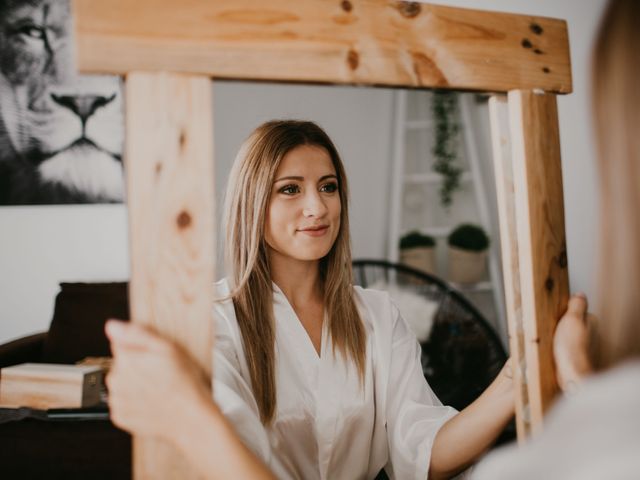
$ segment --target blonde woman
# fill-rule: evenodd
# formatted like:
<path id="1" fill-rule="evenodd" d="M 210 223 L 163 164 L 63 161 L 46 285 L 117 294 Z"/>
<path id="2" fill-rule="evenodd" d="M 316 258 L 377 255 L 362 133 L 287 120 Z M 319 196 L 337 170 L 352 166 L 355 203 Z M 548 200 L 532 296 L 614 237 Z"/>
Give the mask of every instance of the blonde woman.
<path id="1" fill-rule="evenodd" d="M 602 199 L 601 252 L 600 318 L 587 316 L 587 299 L 579 294 L 570 300 L 569 311 L 560 321 L 554 340 L 554 346 L 559 384 L 568 394 L 549 415 L 542 435 L 523 448 L 511 448 L 487 458 L 475 471 L 477 480 L 543 479 L 582 480 L 628 480 L 640 478 L 640 297 L 637 292 L 640 281 L 640 96 L 638 88 L 640 73 L 640 3 L 636 0 L 615 0 L 610 2 L 603 19 L 594 52 L 593 65 L 593 100 L 599 155 L 600 191 Z M 593 368 L 597 374 L 589 376 Z"/>
<path id="2" fill-rule="evenodd" d="M 213 392 L 215 403 L 187 355 L 171 344 L 134 325 L 109 322 L 107 329 L 116 359 L 108 381 L 113 420 L 118 425 L 137 434 L 159 436 L 176 444 L 202 472 L 213 478 L 258 478 L 341 479 L 374 478 L 383 468 L 390 477 L 404 479 L 448 478 L 464 470 L 492 443 L 513 415 L 512 382 L 504 370 L 478 400 L 460 413 L 441 405 L 427 384 L 421 369 L 419 345 L 387 294 L 352 286 L 347 180 L 338 152 L 325 132 L 312 122 L 272 121 L 257 128 L 242 147 L 231 171 L 226 198 L 226 251 L 228 278 L 216 284 L 219 301 L 214 305 L 215 335 Z"/>

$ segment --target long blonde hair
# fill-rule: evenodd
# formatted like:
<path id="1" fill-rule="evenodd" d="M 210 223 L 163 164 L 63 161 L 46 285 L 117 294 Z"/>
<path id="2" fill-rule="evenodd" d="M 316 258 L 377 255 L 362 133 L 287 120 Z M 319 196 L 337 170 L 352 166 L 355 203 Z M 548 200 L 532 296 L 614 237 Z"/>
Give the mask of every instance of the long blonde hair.
<path id="1" fill-rule="evenodd" d="M 636 0 L 615 0 L 610 3 L 604 16 L 595 47 L 592 76 L 595 123 L 598 143 L 600 184 L 602 197 L 600 274 L 601 316 L 593 336 L 594 362 L 599 369 L 606 368 L 628 358 L 640 355 L 640 259 L 640 92 L 638 84 L 640 77 L 640 2 Z"/>
<path id="2" fill-rule="evenodd" d="M 338 178 L 338 187 L 341 204 L 340 230 L 330 252 L 320 260 L 320 277 L 323 285 L 325 311 L 333 346 L 355 362 L 362 382 L 365 366 L 366 333 L 353 297 L 348 208 L 348 187 L 344 168 L 335 146 L 325 132 L 313 122 L 283 120 L 264 123 L 253 132 L 241 147 L 231 171 L 224 206 L 226 228 L 225 257 L 236 315 L 242 337 L 254 394 L 263 424 L 268 424 L 273 418 L 276 405 L 275 368 L 275 337 L 273 311 L 273 289 L 264 234 L 266 213 L 276 172 L 284 156 L 293 149 L 302 145 L 311 145 L 324 148 L 330 156 Z"/>

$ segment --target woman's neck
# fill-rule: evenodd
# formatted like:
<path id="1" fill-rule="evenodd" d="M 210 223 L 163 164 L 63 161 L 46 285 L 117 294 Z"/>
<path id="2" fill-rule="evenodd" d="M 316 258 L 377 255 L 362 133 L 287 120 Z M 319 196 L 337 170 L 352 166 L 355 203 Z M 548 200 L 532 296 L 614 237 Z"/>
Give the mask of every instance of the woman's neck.
<path id="1" fill-rule="evenodd" d="M 297 306 L 301 306 L 313 302 L 322 301 L 322 289 L 319 270 L 319 261 L 305 261 L 293 259 L 282 255 L 275 251 L 271 251 L 269 257 L 270 271 L 273 282 L 279 287 L 292 305 Z"/>

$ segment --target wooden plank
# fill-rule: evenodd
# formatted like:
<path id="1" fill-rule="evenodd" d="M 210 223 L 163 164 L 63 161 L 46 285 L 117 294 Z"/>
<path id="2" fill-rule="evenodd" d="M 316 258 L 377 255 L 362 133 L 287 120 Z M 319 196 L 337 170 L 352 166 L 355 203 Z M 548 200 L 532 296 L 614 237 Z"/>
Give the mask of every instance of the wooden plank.
<path id="1" fill-rule="evenodd" d="M 92 406 L 100 403 L 100 390 L 103 383 L 103 375 L 102 370 L 99 366 L 68 365 L 37 363 L 25 363 L 0 369 L 0 407 L 5 408 L 29 407 L 37 409 L 66 408 L 76 408 Z"/>
<path id="2" fill-rule="evenodd" d="M 550 406 L 557 391 L 552 352 L 552 339 L 556 323 L 566 308 L 569 296 L 561 163 L 556 99 L 554 94 L 535 93 L 531 91 L 513 91 L 508 93 L 511 139 L 513 147 L 514 182 L 516 206 L 518 250 L 526 364 L 526 373 L 532 430 L 534 434 L 541 430 L 543 415 Z"/>
<path id="3" fill-rule="evenodd" d="M 125 73 L 136 70 L 190 72 L 219 78 L 468 89 L 506 92 L 513 89 L 539 89 L 567 94 L 572 88 L 569 47 L 566 22 L 556 19 L 455 8 L 411 2 L 380 0 L 269 0 L 236 0 L 232 2 L 221 0 L 74 0 L 78 67 L 83 72 Z"/>
<path id="4" fill-rule="evenodd" d="M 151 326 L 184 346 L 195 358 L 209 377 L 211 373 L 214 232 L 212 83 L 209 78 L 157 73 L 130 73 L 126 81 L 126 169 L 131 255 L 130 303 L 132 320 Z M 134 438 L 134 474 L 137 479 L 154 479 L 196 478 L 184 460 L 168 445 L 147 439 Z"/>
<path id="5" fill-rule="evenodd" d="M 508 106 L 506 96 L 497 95 L 490 98 L 489 103 L 493 156 L 501 245 L 503 275 L 505 288 L 505 299 L 509 337 L 510 353 L 514 382 L 516 386 L 515 393 L 516 425 L 518 440 L 522 444 L 530 432 L 530 418 L 528 412 L 528 394 L 526 380 L 523 321 L 517 236 L 517 220 L 515 212 L 515 196 Z"/>

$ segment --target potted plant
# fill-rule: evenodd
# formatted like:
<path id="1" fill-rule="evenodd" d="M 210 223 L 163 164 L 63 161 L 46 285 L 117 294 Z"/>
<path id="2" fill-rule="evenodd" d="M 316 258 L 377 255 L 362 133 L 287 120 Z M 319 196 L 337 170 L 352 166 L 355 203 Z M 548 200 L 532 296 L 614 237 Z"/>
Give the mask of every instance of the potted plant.
<path id="1" fill-rule="evenodd" d="M 435 273 L 435 241 L 433 237 L 421 233 L 417 231 L 412 231 L 402 237 L 400 241 L 400 260 L 402 264 L 430 273 Z"/>
<path id="2" fill-rule="evenodd" d="M 486 276 L 486 261 L 489 244 L 489 238 L 482 227 L 470 224 L 461 224 L 453 230 L 448 237 L 449 255 L 449 280 L 458 283 L 472 283 L 480 281 Z"/>

